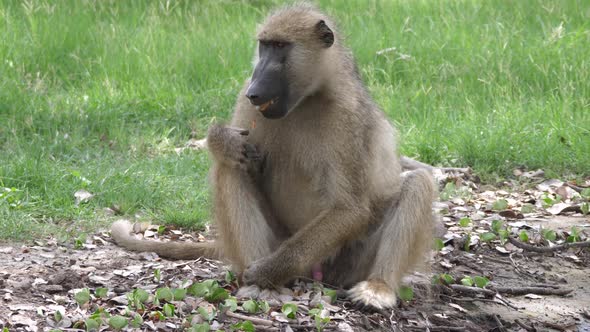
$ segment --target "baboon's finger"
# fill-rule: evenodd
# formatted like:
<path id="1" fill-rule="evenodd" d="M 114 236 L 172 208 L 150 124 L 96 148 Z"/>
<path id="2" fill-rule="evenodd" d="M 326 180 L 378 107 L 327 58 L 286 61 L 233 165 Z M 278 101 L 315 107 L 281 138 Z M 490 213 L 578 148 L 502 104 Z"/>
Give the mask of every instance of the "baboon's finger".
<path id="1" fill-rule="evenodd" d="M 249 135 L 249 131 L 250 130 L 237 127 L 228 126 L 227 129 L 235 131 L 239 133 L 240 135 L 245 136 Z"/>
<path id="2" fill-rule="evenodd" d="M 247 143 L 244 144 L 244 145 L 242 154 L 247 158 L 251 160 L 260 160 L 261 156 L 256 147 L 257 146 Z"/>

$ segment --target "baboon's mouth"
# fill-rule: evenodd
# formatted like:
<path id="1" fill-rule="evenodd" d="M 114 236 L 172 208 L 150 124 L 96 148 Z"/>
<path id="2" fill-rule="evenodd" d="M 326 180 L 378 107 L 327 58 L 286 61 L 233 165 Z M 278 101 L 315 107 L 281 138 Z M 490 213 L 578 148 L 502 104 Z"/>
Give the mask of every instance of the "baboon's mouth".
<path id="1" fill-rule="evenodd" d="M 265 112 L 271 105 L 275 104 L 278 100 L 278 98 L 275 98 L 261 105 L 257 106 L 256 107 L 257 110 L 261 112 Z"/>

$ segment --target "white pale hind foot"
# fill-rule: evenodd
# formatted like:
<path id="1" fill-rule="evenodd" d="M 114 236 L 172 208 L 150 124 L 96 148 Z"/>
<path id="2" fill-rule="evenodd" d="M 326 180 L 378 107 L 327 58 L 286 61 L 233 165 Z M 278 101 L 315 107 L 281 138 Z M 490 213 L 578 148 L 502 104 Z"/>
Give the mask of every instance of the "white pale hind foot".
<path id="1" fill-rule="evenodd" d="M 396 296 L 394 290 L 384 281 L 380 279 L 370 279 L 358 283 L 348 291 L 348 296 L 352 301 L 365 306 L 380 309 L 385 309 L 394 307 L 396 304 Z"/>

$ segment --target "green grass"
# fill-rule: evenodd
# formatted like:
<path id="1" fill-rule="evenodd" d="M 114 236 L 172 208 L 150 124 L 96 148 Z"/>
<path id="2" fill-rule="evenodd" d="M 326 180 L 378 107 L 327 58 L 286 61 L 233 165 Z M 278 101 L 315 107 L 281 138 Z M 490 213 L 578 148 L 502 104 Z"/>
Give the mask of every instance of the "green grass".
<path id="1" fill-rule="evenodd" d="M 0 1 L 0 188 L 14 188 L 18 191 L 0 195 L 0 239 L 24 240 L 47 233 L 72 235 L 106 226 L 111 219 L 103 210 L 116 204 L 125 217 L 199 227 L 210 218 L 207 185 L 208 156 L 203 152 L 174 153 L 174 147 L 184 145 L 192 131 L 202 137 L 213 118 L 228 118 L 240 86 L 249 73 L 256 25 L 277 1 L 170 1 L 99 1 Z M 376 100 L 400 129 L 403 153 L 432 164 L 470 166 L 486 178 L 509 175 L 513 167 L 543 168 L 553 176 L 590 176 L 590 1 L 573 1 L 363 1 L 320 0 L 320 7 L 335 16 L 357 58 L 362 74 Z M 72 194 L 83 187 L 96 195 L 89 203 L 76 206 Z M 395 46 L 397 51 L 378 56 L 376 51 Z"/>

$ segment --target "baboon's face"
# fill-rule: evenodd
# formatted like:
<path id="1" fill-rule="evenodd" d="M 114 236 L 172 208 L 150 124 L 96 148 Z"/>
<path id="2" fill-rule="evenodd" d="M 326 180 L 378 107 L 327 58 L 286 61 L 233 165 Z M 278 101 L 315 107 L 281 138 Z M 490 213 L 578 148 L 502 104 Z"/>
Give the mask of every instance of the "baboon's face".
<path id="1" fill-rule="evenodd" d="M 258 57 L 258 61 L 253 73 L 246 95 L 258 111 L 262 112 L 263 116 L 270 119 L 276 119 L 284 117 L 287 113 L 290 107 L 289 99 L 289 91 L 288 72 L 286 66 L 290 53 L 294 46 L 292 42 L 273 40 L 259 40 Z"/>
<path id="2" fill-rule="evenodd" d="M 334 43 L 334 35 L 322 19 L 310 28 L 307 32 L 300 35 L 294 35 L 263 34 L 258 43 L 258 55 L 257 60 L 246 95 L 250 101 L 263 116 L 269 119 L 279 119 L 285 116 L 291 111 L 306 97 L 314 93 L 319 80 L 316 67 L 321 63 L 322 49 L 329 48 Z"/>

